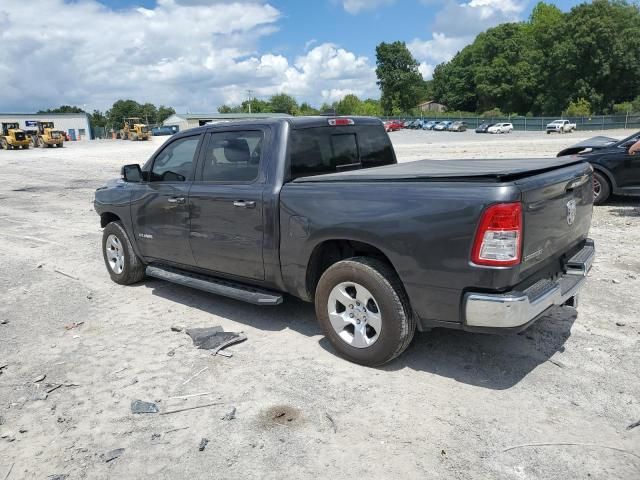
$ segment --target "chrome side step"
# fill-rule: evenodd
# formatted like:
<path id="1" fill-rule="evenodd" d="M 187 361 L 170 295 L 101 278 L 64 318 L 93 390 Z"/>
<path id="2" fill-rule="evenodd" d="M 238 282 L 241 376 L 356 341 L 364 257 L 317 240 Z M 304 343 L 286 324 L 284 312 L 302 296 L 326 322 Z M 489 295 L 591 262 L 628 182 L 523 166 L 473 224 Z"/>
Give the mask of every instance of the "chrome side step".
<path id="1" fill-rule="evenodd" d="M 145 275 L 200 290 L 257 305 L 277 305 L 283 302 L 282 294 L 238 283 L 220 279 L 215 279 L 207 276 L 175 269 L 169 267 L 151 266 L 147 266 Z"/>

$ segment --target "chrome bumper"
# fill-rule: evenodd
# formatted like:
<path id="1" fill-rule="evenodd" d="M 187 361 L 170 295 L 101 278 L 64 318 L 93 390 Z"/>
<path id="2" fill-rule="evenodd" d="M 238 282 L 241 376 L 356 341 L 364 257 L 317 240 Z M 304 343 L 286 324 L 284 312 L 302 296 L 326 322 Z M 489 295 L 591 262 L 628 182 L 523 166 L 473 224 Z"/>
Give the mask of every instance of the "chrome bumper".
<path id="1" fill-rule="evenodd" d="M 595 255 L 595 248 L 592 240 L 587 240 L 585 246 L 568 261 L 566 273 L 556 280 L 542 279 L 523 291 L 512 291 L 501 294 L 467 293 L 464 299 L 465 326 L 469 327 L 492 328 L 513 328 L 520 327 L 536 319 L 552 306 L 562 305 L 576 295 L 586 281 L 586 276 L 592 265 Z"/>

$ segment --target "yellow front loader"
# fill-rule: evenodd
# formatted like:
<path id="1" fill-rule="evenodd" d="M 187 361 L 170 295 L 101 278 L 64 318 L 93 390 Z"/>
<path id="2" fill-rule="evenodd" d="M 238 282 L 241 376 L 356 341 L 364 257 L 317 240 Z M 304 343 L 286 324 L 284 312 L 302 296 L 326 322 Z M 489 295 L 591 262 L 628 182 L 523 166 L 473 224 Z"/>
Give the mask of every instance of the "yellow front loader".
<path id="1" fill-rule="evenodd" d="M 37 132 L 31 136 L 31 146 L 33 147 L 50 148 L 55 146 L 61 149 L 64 145 L 64 133 L 55 129 L 53 122 L 43 122 L 37 121 Z"/>
<path id="2" fill-rule="evenodd" d="M 138 140 L 151 140 L 151 133 L 147 125 L 142 123 L 140 118 L 136 117 L 132 117 L 124 119 L 124 124 L 123 129 L 121 129 L 119 133 L 120 139 L 127 140 L 137 141 Z"/>
<path id="3" fill-rule="evenodd" d="M 29 140 L 25 132 L 19 128 L 19 124 L 16 122 L 9 122 L 5 123 L 1 123 L 0 140 L 0 147 L 5 150 L 12 149 L 29 149 Z"/>

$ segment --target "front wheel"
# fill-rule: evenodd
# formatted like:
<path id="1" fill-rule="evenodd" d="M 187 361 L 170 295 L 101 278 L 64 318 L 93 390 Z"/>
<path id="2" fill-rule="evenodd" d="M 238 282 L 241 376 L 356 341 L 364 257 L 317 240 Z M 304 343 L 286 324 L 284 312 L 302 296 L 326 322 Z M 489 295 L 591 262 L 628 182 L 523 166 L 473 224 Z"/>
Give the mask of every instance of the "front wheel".
<path id="1" fill-rule="evenodd" d="M 606 202 L 609 197 L 611 193 L 611 187 L 607 178 L 601 173 L 597 171 L 594 171 L 593 176 L 593 185 L 594 205 L 601 205 Z"/>
<path id="2" fill-rule="evenodd" d="M 351 259 L 338 262 L 327 269 L 322 275 L 316 288 L 315 303 L 316 314 L 324 333 L 338 353 L 349 361 L 368 366 L 378 366 L 388 362 L 400 355 L 409 345 L 415 332 L 416 322 L 410 308 L 409 301 L 399 278 L 391 266 L 379 260 L 367 257 L 356 257 Z"/>
<path id="3" fill-rule="evenodd" d="M 119 284 L 127 285 L 139 282 L 145 277 L 145 266 L 135 253 L 131 243 L 121 222 L 111 222 L 104 228 L 102 244 L 104 261 L 110 276 L 113 281 Z"/>

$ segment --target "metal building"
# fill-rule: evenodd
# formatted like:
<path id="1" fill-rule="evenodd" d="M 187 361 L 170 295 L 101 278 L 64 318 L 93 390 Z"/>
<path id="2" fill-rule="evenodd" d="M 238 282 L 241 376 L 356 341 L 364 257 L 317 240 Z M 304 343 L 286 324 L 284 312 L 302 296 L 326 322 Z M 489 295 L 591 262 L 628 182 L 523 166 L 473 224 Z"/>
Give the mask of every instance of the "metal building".
<path id="1" fill-rule="evenodd" d="M 181 131 L 186 129 L 193 128 L 204 125 L 211 122 L 222 121 L 242 120 L 268 118 L 281 117 L 288 117 L 291 115 L 280 113 L 235 113 L 223 114 L 217 113 L 174 114 L 167 118 L 163 123 L 164 126 L 178 126 Z"/>
<path id="2" fill-rule="evenodd" d="M 91 140 L 92 136 L 89 115 L 85 113 L 57 113 L 35 114 L 13 113 L 0 113 L 0 122 L 18 122 L 22 130 L 35 130 L 37 121 L 44 121 L 53 122 L 56 129 L 66 132 L 72 140 Z"/>

